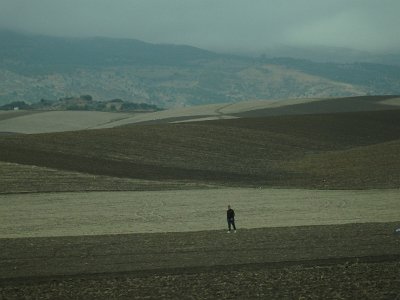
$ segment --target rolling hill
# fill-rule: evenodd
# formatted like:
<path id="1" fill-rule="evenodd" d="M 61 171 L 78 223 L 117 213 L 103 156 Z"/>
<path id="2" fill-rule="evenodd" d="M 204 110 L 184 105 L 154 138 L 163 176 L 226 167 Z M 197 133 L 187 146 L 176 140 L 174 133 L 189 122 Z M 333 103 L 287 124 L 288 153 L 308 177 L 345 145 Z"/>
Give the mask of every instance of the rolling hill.
<path id="1" fill-rule="evenodd" d="M 386 188 L 399 188 L 400 184 L 400 109 L 374 111 L 320 114 L 271 116 L 169 124 L 133 124 L 114 128 L 41 134 L 2 136 L 0 140 L 0 161 L 103 176 L 147 180 L 157 182 L 170 181 L 195 184 L 239 186 L 263 186 L 340 189 Z"/>
<path id="2" fill-rule="evenodd" d="M 98 38 L 76 39 L 26 35 L 0 31 L 0 102 L 27 101 L 26 110 L 0 111 L 0 238 L 2 245 L 0 261 L 0 299 L 41 298 L 164 298 L 250 299 L 357 298 L 394 299 L 399 292 L 400 242 L 398 234 L 398 198 L 400 186 L 400 96 L 400 67 L 376 64 L 316 62 L 288 58 L 256 59 L 214 53 L 186 46 L 148 44 L 140 41 Z M 229 203 L 236 209 L 238 231 L 226 233 L 224 207 Z M 176 109 L 143 113 L 145 107 L 157 110 L 154 105 Z M 65 111 L 71 108 L 102 111 Z M 227 255 L 227 249 L 234 249 L 234 255 Z M 136 104 L 145 103 L 138 112 Z"/>
<path id="3" fill-rule="evenodd" d="M 0 111 L 0 133 L 33 133 L 56 132 L 76 130 L 109 128 L 132 124 L 160 124 L 224 119 L 292 115 L 317 114 L 327 114 L 335 112 L 373 111 L 398 109 L 400 104 L 400 97 L 389 96 L 371 96 L 340 98 L 316 98 L 275 100 L 262 100 L 206 105 L 192 107 L 151 112 L 127 112 L 121 113 L 77 111 L 41 111 L 37 110 L 23 111 Z"/>
<path id="4" fill-rule="evenodd" d="M 195 295 L 205 298 L 223 295 L 227 298 L 336 298 L 394 298 L 399 289 L 396 274 L 399 267 L 399 240 L 394 231 L 398 226 L 398 190 L 400 186 L 400 117 L 399 98 L 394 96 L 374 96 L 370 97 L 336 99 L 290 99 L 282 101 L 253 101 L 244 103 L 211 105 L 137 115 L 129 114 L 118 120 L 122 113 L 13 111 L 0 113 L 0 127 L 12 120 L 25 131 L 30 127 L 41 134 L 0 134 L 0 178 L 2 254 L 0 277 L 0 298 L 23 298 L 29 295 L 39 298 L 97 298 L 128 297 L 183 298 Z M 228 234 L 223 228 L 225 203 L 232 203 L 237 213 L 238 233 Z M 228 247 L 235 248 L 235 256 L 225 255 Z M 48 125 L 28 123 L 47 119 Z M 62 132 L 46 132 L 50 126 Z M 76 131 L 65 131 L 73 125 Z M 89 125 L 98 129 L 86 129 Z M 349 189 L 341 191 L 327 189 Z"/>

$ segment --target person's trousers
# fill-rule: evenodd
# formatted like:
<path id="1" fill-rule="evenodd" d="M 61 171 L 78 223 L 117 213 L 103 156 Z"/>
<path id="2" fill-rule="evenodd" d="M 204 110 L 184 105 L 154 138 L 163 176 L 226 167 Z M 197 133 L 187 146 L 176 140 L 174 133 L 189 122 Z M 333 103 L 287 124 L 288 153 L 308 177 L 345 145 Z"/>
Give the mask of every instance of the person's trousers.
<path id="1" fill-rule="evenodd" d="M 229 232 L 231 229 L 231 225 L 235 231 L 236 229 L 235 225 L 235 221 L 232 217 L 231 219 L 227 219 Z"/>

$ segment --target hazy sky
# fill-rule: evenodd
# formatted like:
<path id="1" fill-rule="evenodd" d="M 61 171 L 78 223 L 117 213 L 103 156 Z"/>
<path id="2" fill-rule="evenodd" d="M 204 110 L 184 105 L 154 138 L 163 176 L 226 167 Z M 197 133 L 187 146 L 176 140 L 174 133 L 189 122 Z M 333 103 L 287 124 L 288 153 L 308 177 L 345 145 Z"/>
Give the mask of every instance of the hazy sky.
<path id="1" fill-rule="evenodd" d="M 0 0 L 0 27 L 38 33 L 65 36 L 102 36 L 135 38 L 150 42 L 188 44 L 214 50 L 260 50 L 281 45 L 304 46 L 316 45 L 345 47 L 371 51 L 391 51 L 400 49 L 399 27 L 400 0 Z"/>

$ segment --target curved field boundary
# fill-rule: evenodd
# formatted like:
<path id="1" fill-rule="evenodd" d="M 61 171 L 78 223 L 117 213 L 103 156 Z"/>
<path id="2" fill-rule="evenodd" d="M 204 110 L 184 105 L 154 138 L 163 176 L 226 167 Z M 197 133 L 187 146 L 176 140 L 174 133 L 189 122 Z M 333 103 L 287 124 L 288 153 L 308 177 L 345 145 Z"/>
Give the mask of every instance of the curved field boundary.
<path id="1" fill-rule="evenodd" d="M 178 190 L 172 191 L 56 193 L 0 195 L 0 238 L 91 235 L 166 232 L 184 232 L 221 229 L 226 231 L 226 208 L 229 203 L 237 213 L 236 223 L 239 230 L 246 228 L 317 225 L 375 222 L 394 222 L 400 220 L 400 209 L 398 203 L 399 190 L 336 191 L 285 189 L 226 188 L 224 189 Z"/>

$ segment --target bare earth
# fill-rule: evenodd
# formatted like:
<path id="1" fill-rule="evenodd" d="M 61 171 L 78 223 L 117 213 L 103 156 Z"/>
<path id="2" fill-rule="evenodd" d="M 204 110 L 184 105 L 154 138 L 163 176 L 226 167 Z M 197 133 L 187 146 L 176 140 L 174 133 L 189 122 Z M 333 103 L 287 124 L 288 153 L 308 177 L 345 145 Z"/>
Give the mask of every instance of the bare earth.
<path id="1" fill-rule="evenodd" d="M 180 121 L 199 121 L 219 119 L 234 118 L 231 114 L 250 110 L 270 108 L 302 103 L 306 103 L 321 100 L 319 99 L 287 99 L 274 101 L 268 100 L 257 100 L 238 103 L 230 103 L 214 104 L 183 108 L 172 109 L 151 113 L 121 113 L 74 111 L 51 111 L 36 113 L 18 111 L 4 112 L 0 112 L 0 132 L 37 133 L 71 131 L 98 128 L 109 128 L 133 123 L 152 122 L 158 122 L 164 120 L 183 119 Z"/>
<path id="2" fill-rule="evenodd" d="M 0 299 L 398 299 L 400 295 L 400 237 L 394 233 L 399 226 L 400 212 L 398 204 L 399 190 L 366 190 L 362 191 L 226 188 L 215 189 L 127 192 L 91 192 L 4 194 L 0 195 Z M 225 208 L 228 202 L 236 209 L 238 232 L 226 234 Z"/>
<path id="3" fill-rule="evenodd" d="M 394 223 L 366 223 L 341 225 L 243 229 L 234 234 L 228 234 L 221 230 L 215 231 L 87 236 L 39 238 L 1 239 L 2 250 L 0 256 L 0 299 L 257 299 L 398 299 L 400 292 L 399 268 L 400 264 L 400 238 L 393 233 Z"/>
<path id="4" fill-rule="evenodd" d="M 335 224 L 400 221 L 399 190 L 367 190 L 361 191 L 278 189 L 225 188 L 221 189 L 180 190 L 165 191 L 54 193 L 20 194 L 0 194 L 0 238 L 42 237 L 161 232 L 181 232 L 222 229 L 226 228 L 225 212 L 227 204 L 231 204 L 237 213 L 237 225 L 239 229 L 248 228 Z"/>
<path id="5" fill-rule="evenodd" d="M 399 104 L 399 98 L 377 96 L 360 99 L 298 99 L 282 101 L 250 101 L 245 103 L 212 105 L 146 114 L 124 114 L 77 112 L 0 112 L 1 155 L 0 170 L 0 299 L 287 299 L 400 299 L 400 238 L 399 173 L 399 111 L 387 110 Z M 114 127 L 132 123 L 144 123 L 137 126 L 59 134 L 13 136 L 13 132 L 32 133 Z M 228 203 L 236 210 L 237 233 L 227 233 L 225 214 Z M 270 110 L 282 114 L 318 112 L 322 115 L 261 119 Z M 330 110 L 341 113 L 342 103 L 350 111 L 358 111 L 361 103 L 364 109 L 386 111 L 324 115 Z M 221 119 L 216 122 L 146 126 L 155 123 L 208 120 Z"/>

